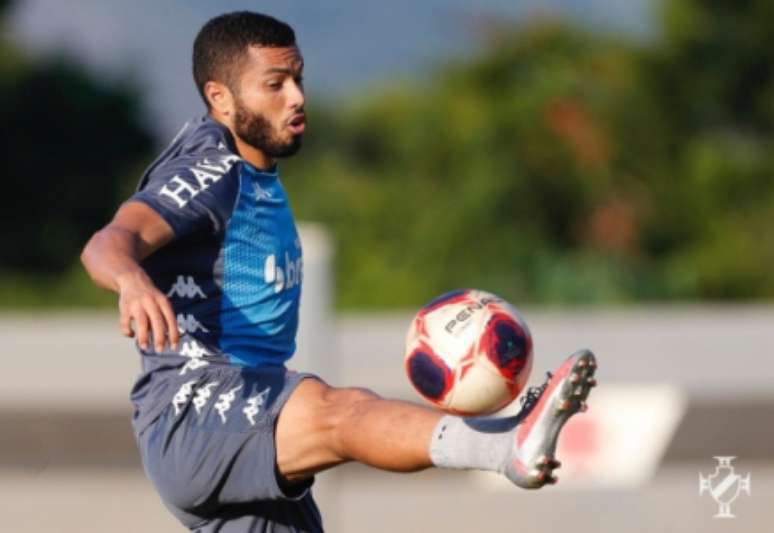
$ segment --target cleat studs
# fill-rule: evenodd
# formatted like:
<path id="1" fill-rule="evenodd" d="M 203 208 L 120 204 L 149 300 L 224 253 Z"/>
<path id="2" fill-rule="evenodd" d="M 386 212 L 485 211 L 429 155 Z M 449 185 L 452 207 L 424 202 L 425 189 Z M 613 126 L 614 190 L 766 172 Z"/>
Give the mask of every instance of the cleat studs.
<path id="1" fill-rule="evenodd" d="M 588 406 L 586 402 L 581 402 L 580 408 L 580 412 L 585 412 L 588 410 Z"/>
<path id="2" fill-rule="evenodd" d="M 549 476 L 546 481 L 547 484 L 549 484 L 553 485 L 557 483 L 559 478 L 556 476 Z"/>
<path id="3" fill-rule="evenodd" d="M 587 378 L 587 383 L 590 387 L 594 387 L 597 386 L 597 380 L 594 378 L 591 377 Z"/>
<path id="4" fill-rule="evenodd" d="M 572 406 L 572 402 L 569 400 L 564 400 L 559 404 L 558 409 L 559 413 L 560 412 L 568 410 Z"/>
<path id="5" fill-rule="evenodd" d="M 581 377 L 579 374 L 575 373 L 573 373 L 570 378 L 570 383 L 575 384 L 579 382 L 581 378 Z"/>
<path id="6" fill-rule="evenodd" d="M 579 386 L 575 388 L 573 392 L 573 395 L 579 397 L 583 395 L 584 391 L 584 387 L 583 386 Z"/>
<path id="7" fill-rule="evenodd" d="M 589 362 L 585 359 L 581 359 L 577 364 L 577 366 L 581 368 L 585 368 L 588 364 Z"/>

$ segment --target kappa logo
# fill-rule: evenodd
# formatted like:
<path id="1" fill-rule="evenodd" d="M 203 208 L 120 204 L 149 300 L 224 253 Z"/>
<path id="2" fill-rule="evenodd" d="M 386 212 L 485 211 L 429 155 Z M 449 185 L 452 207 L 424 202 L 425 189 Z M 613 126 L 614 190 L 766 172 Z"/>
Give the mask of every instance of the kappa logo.
<path id="1" fill-rule="evenodd" d="M 261 408 L 265 403 L 270 391 L 270 387 L 266 387 L 263 391 L 254 396 L 247 399 L 247 406 L 242 409 L 251 426 L 255 426 L 255 416 L 259 413 Z"/>
<path id="2" fill-rule="evenodd" d="M 260 201 L 273 198 L 269 190 L 262 188 L 259 184 L 254 182 L 253 187 L 255 195 L 256 200 Z"/>
<path id="3" fill-rule="evenodd" d="M 731 503 L 737 499 L 741 492 L 745 492 L 749 497 L 751 488 L 750 473 L 743 477 L 735 472 L 732 462 L 735 456 L 714 456 L 718 462 L 714 473 L 706 477 L 699 473 L 699 496 L 708 491 L 719 506 L 718 514 L 713 517 L 718 518 L 732 518 L 736 517 L 731 512 Z"/>
<path id="4" fill-rule="evenodd" d="M 209 400 L 211 396 L 213 387 L 217 386 L 218 382 L 211 382 L 204 386 L 197 389 L 195 399 L 194 397 L 193 403 L 197 414 L 200 414 L 202 409 L 206 404 Z"/>
<path id="5" fill-rule="evenodd" d="M 178 275 L 175 282 L 167 293 L 167 297 L 177 296 L 183 298 L 190 298 L 199 297 L 205 299 L 207 298 L 200 286 L 195 283 L 193 276 L 188 276 Z"/>
<path id="6" fill-rule="evenodd" d="M 286 267 L 283 269 L 277 262 L 276 256 L 272 254 L 267 257 L 264 266 L 264 279 L 267 284 L 273 284 L 275 294 L 284 290 L 288 290 L 300 284 L 303 277 L 303 259 L 300 257 L 293 261 L 287 252 L 284 253 Z"/>
<path id="7" fill-rule="evenodd" d="M 195 179 L 195 183 L 184 180 L 177 174 L 159 190 L 159 195 L 168 197 L 174 201 L 180 209 L 184 208 L 192 199 L 218 181 L 232 168 L 235 163 L 242 159 L 238 156 L 232 154 L 219 157 L 217 161 L 211 161 L 205 158 L 188 169 Z"/>
<path id="8" fill-rule="evenodd" d="M 200 345 L 195 341 L 189 341 L 183 343 L 182 348 L 180 352 L 181 355 L 192 358 L 200 358 L 206 355 L 211 355 Z"/>
<path id="9" fill-rule="evenodd" d="M 208 366 L 209 364 L 208 362 L 202 359 L 198 358 L 193 358 L 187 362 L 182 368 L 179 375 L 185 375 L 188 371 L 192 371 L 202 367 Z"/>
<path id="10" fill-rule="evenodd" d="M 181 333 L 194 333 L 199 330 L 205 332 L 209 332 L 209 330 L 205 327 L 191 314 L 178 314 L 177 317 L 178 328 Z"/>
<path id="11" fill-rule="evenodd" d="M 239 386 L 233 388 L 226 393 L 220 394 L 218 401 L 214 406 L 219 415 L 221 419 L 223 424 L 225 424 L 227 420 L 226 414 L 228 410 L 230 410 L 232 404 L 236 398 L 236 392 L 242 388 L 240 384 Z"/>
<path id="12" fill-rule="evenodd" d="M 190 358 L 182 368 L 179 374 L 184 376 L 188 371 L 197 369 L 209 365 L 209 363 L 202 358 L 206 355 L 211 355 L 200 345 L 195 341 L 184 341 L 180 353 L 181 355 Z"/>
<path id="13" fill-rule="evenodd" d="M 178 390 L 173 398 L 172 403 L 175 412 L 175 416 L 178 416 L 182 410 L 182 406 L 186 404 L 191 395 L 193 391 L 193 386 L 198 380 L 192 380 L 183 384 Z"/>

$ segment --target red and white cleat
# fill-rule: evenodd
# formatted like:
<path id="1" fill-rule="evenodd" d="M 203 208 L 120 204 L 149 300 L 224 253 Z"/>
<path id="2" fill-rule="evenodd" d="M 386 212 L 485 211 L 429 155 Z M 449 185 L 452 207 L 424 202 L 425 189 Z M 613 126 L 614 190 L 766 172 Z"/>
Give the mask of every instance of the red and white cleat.
<path id="1" fill-rule="evenodd" d="M 590 350 L 580 350 L 567 358 L 554 374 L 548 373 L 548 379 L 542 386 L 530 388 L 522 399 L 523 407 L 519 415 L 522 421 L 514 430 L 514 441 L 511 455 L 503 473 L 515 484 L 523 488 L 536 489 L 548 484 L 555 484 L 557 480 L 552 471 L 562 466 L 554 457 L 559 434 L 563 426 L 572 415 L 587 410 L 586 400 L 591 390 L 597 384 L 593 376 L 596 370 L 596 359 Z"/>

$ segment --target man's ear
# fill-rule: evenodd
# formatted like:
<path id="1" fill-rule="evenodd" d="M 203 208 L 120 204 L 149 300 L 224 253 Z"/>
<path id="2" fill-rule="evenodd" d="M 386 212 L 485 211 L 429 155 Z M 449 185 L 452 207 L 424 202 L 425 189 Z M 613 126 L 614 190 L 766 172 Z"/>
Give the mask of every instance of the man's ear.
<path id="1" fill-rule="evenodd" d="M 215 81 L 207 81 L 204 87 L 204 93 L 206 98 L 210 105 L 210 108 L 217 114 L 225 118 L 231 118 L 234 113 L 234 97 L 231 91 L 225 84 Z"/>

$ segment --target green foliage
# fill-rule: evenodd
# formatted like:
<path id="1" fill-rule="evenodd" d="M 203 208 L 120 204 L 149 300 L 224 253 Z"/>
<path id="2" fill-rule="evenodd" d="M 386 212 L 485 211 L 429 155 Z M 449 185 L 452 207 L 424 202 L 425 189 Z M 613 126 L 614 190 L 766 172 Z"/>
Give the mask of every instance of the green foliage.
<path id="1" fill-rule="evenodd" d="M 121 180 L 130 168 L 150 153 L 152 138 L 140 121 L 136 96 L 129 90 L 96 81 L 73 64 L 61 58 L 36 64 L 16 66 L 16 75 L 0 81 L 0 121 L 3 125 L 3 141 L 0 145 L 0 157 L 4 162 L 4 193 L 0 199 L 0 217 L 0 263 L 4 269 L 58 276 L 70 265 L 89 236 L 109 220 L 118 202 Z"/>
<path id="2" fill-rule="evenodd" d="M 103 290 L 96 287 L 89 278 L 79 262 L 73 261 L 70 267 L 58 276 L 50 276 L 18 272 L 5 272 L 0 275 L 0 305 L 20 309 L 90 307 L 103 307 L 116 309 L 117 299 L 115 294 Z"/>
<path id="3" fill-rule="evenodd" d="M 325 222 L 336 236 L 336 283 L 340 308 L 416 306 L 454 287 L 478 287 L 496 292 L 518 303 L 613 303 L 643 300 L 774 298 L 774 235 L 774 137 L 774 51 L 767 39 L 774 31 L 774 4 L 764 0 L 666 0 L 663 4 L 663 30 L 660 38 L 648 47 L 555 23 L 530 24 L 502 31 L 481 56 L 439 68 L 422 83 L 389 85 L 343 106 L 324 105 L 310 109 L 310 128 L 303 154 L 284 163 L 283 174 L 298 218 Z M 114 305 L 113 298 L 95 292 L 76 265 L 77 251 L 90 232 L 108 218 L 121 195 L 121 176 L 138 173 L 151 141 L 139 123 L 135 96 L 129 91 L 95 82 L 70 63 L 29 64 L 0 41 L 0 94 L 6 168 L 0 264 L 7 274 L 0 283 L 0 301 L 36 305 L 50 303 Z M 75 146 L 86 138 L 90 146 Z"/>
<path id="4" fill-rule="evenodd" d="M 0 121 L 3 125 L 0 158 L 4 162 L 3 193 L 0 197 L 0 305 L 13 307 L 114 304 L 115 298 L 97 289 L 90 283 L 78 262 L 78 253 L 90 235 L 109 220 L 124 191 L 129 173 L 135 173 L 149 159 L 154 142 L 139 113 L 139 98 L 132 87 L 110 83 L 92 76 L 71 60 L 61 57 L 32 61 L 25 57 L 5 38 L 0 38 Z M 0 0 L 0 15 L 11 2 Z"/>
<path id="5" fill-rule="evenodd" d="M 664 5 L 664 39 L 647 49 L 552 23 L 519 27 L 474 61 L 447 66 L 425 84 L 388 87 L 346 108 L 311 111 L 310 142 L 303 155 L 286 166 L 284 173 L 299 218 L 319 220 L 331 226 L 338 242 L 337 275 L 340 307 L 417 305 L 450 288 L 473 286 L 492 290 L 518 302 L 579 303 L 682 298 L 728 299 L 774 297 L 773 278 L 769 273 L 774 240 L 766 229 L 774 224 L 774 180 L 771 176 L 774 53 L 766 42 L 774 27 L 769 2 L 747 2 L 744 10 L 736 2 L 676 0 Z"/>

